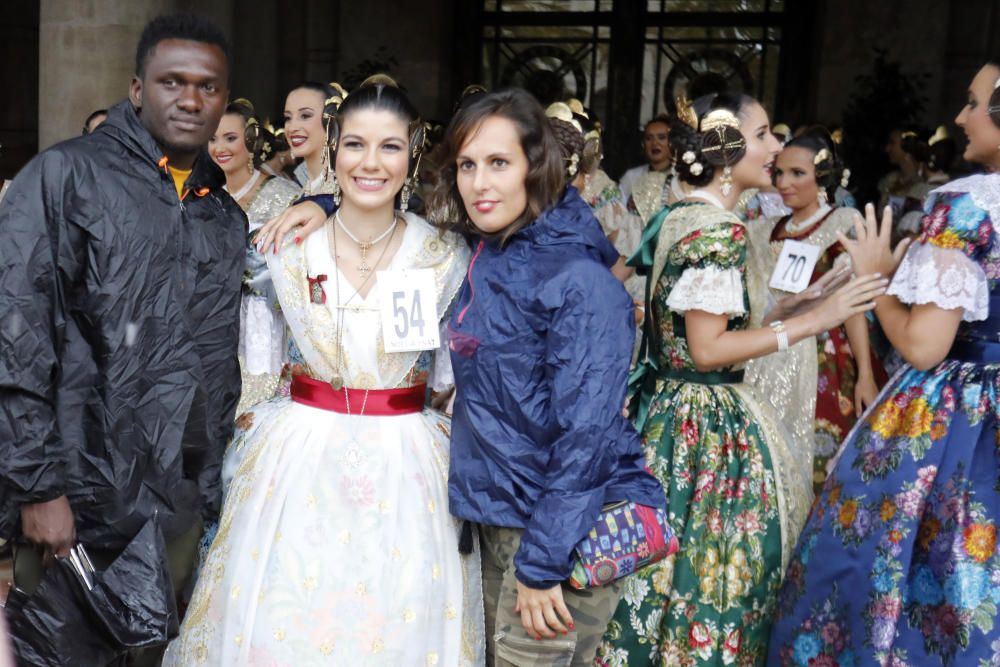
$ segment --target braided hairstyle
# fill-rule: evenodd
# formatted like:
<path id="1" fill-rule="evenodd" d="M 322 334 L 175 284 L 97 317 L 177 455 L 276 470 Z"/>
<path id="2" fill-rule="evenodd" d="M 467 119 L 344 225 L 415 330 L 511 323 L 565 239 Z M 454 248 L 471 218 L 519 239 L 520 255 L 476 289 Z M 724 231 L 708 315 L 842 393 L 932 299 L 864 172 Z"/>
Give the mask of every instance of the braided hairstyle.
<path id="1" fill-rule="evenodd" d="M 815 176 L 817 185 L 827 194 L 829 201 L 834 201 L 836 191 L 841 182 L 844 170 L 844 165 L 837 150 L 837 146 L 828 131 L 823 126 L 815 126 L 807 129 L 785 144 L 785 148 L 798 147 L 809 151 L 814 157 Z"/>
<path id="2" fill-rule="evenodd" d="M 919 163 L 926 163 L 930 157 L 929 147 L 926 140 L 915 130 L 900 130 L 901 147 L 904 152 L 910 155 Z"/>
<path id="3" fill-rule="evenodd" d="M 245 98 L 238 98 L 227 105 L 224 115 L 236 115 L 242 119 L 244 130 L 243 136 L 245 146 L 253 161 L 255 169 L 273 155 L 273 143 L 267 139 L 271 136 L 262 128 L 256 115 L 253 104 Z"/>
<path id="4" fill-rule="evenodd" d="M 580 165 L 585 146 L 583 136 L 580 130 L 571 123 L 559 118 L 549 117 L 548 122 L 557 141 L 564 164 L 564 171 L 567 182 L 571 182 L 581 170 Z"/>
<path id="5" fill-rule="evenodd" d="M 603 149 L 601 137 L 601 124 L 592 111 L 588 111 L 587 115 L 574 114 L 574 118 L 581 126 L 584 138 L 584 148 L 581 157 L 581 170 L 587 174 L 594 173 L 600 166 L 603 156 Z"/>
<path id="6" fill-rule="evenodd" d="M 680 180 L 696 187 L 707 185 L 712 181 L 718 168 L 733 166 L 740 161 L 745 153 L 745 141 L 741 132 L 735 128 L 722 128 L 705 132 L 704 119 L 712 112 L 718 110 L 727 111 L 739 116 L 743 110 L 756 101 L 748 95 L 734 95 L 726 93 L 706 95 L 692 102 L 692 108 L 700 124 L 697 130 L 680 118 L 671 119 L 669 138 L 670 147 L 675 160 L 675 170 Z"/>

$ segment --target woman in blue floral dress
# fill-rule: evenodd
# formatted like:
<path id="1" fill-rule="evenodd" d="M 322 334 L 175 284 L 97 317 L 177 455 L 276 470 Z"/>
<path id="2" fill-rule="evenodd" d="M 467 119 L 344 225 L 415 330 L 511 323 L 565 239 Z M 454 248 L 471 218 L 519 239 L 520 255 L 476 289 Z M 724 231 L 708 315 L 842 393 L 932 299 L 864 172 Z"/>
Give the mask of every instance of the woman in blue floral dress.
<path id="1" fill-rule="evenodd" d="M 879 231 L 871 207 L 855 242 L 844 240 L 858 272 L 878 271 L 895 275 L 887 296 L 878 299 L 875 312 L 890 341 L 909 363 L 884 389 L 877 404 L 852 431 L 800 537 L 781 591 L 770 643 L 769 665 L 812 667 L 855 666 L 1000 665 L 1000 625 L 996 616 L 1000 599 L 1000 556 L 997 551 L 997 522 L 1000 517 L 1000 449 L 1000 245 L 994 220 L 1000 220 L 1000 175 L 993 173 L 956 180 L 932 192 L 926 201 L 922 232 L 911 248 L 889 249 L 889 225 L 885 218 Z M 956 120 L 969 137 L 965 158 L 984 164 L 994 173 L 1000 166 L 1000 113 L 989 113 L 1000 101 L 1000 62 L 998 58 L 983 67 L 970 85 L 968 103 Z"/>

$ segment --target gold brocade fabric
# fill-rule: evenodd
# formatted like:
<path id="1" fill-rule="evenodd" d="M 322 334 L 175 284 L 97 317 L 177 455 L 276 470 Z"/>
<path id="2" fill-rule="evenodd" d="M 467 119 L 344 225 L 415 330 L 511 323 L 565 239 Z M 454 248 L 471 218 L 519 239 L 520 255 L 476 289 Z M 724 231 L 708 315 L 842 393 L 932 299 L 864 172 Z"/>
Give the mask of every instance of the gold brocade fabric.
<path id="1" fill-rule="evenodd" d="M 751 360 L 746 367 L 746 380 L 758 397 L 772 406 L 792 438 L 797 461 L 812 475 L 815 446 L 815 425 L 818 367 L 817 341 L 815 337 L 809 337 L 793 345 L 787 350 Z M 770 237 L 779 219 L 772 218 L 750 222 L 748 263 L 766 288 L 781 251 L 783 241 L 771 241 Z M 798 240 L 819 247 L 821 255 L 837 242 L 837 233 L 850 231 L 857 212 L 852 209 L 835 209 L 821 226 L 807 237 Z M 790 295 L 780 290 L 770 290 L 766 297 L 772 302 Z M 767 308 L 761 308 L 752 324 L 758 327 Z"/>
<path id="2" fill-rule="evenodd" d="M 250 243 L 248 238 L 244 282 L 244 292 L 241 305 L 241 326 L 239 352 L 241 370 L 242 388 L 236 414 L 240 415 L 257 403 L 272 398 L 279 384 L 281 368 L 286 356 L 286 343 L 285 324 L 274 296 L 265 260 Z M 262 225 L 285 210 L 298 197 L 300 190 L 296 185 L 285 179 L 271 177 L 260 187 L 247 204 L 246 211 L 250 228 L 250 237 Z"/>
<path id="3" fill-rule="evenodd" d="M 669 202 L 669 184 L 670 172 L 648 171 L 637 178 L 633 186 L 631 197 L 636 210 L 644 225 Z"/>

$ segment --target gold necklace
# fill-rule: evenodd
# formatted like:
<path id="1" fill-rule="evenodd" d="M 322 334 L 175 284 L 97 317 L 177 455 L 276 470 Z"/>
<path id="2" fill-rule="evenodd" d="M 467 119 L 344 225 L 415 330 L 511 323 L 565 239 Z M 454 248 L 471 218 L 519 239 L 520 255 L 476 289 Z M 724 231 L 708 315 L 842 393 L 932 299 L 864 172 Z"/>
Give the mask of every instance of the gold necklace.
<path id="1" fill-rule="evenodd" d="M 346 391 L 343 374 L 342 360 L 343 352 L 343 334 L 344 314 L 350 303 L 366 285 L 372 274 L 369 270 L 361 284 L 347 300 L 341 305 L 340 300 L 338 250 L 336 234 L 336 228 L 331 225 L 328 233 L 329 247 L 332 253 L 335 266 L 334 274 L 337 324 L 336 337 L 336 351 L 337 355 L 335 372 L 329 383 L 334 390 L 345 389 L 345 399 Z M 381 253 L 375 264 L 376 268 L 382 263 L 388 248 L 391 244 L 396 226 L 395 221 L 390 230 L 389 240 L 383 248 Z M 367 400 L 367 392 L 366 391 L 365 404 Z M 362 414 L 365 409 L 362 405 Z"/>
<path id="2" fill-rule="evenodd" d="M 356 269 L 364 276 L 368 276 L 372 269 L 367 263 L 367 253 L 370 248 L 376 245 L 388 236 L 393 233 L 398 223 L 398 219 L 394 213 L 392 222 L 389 227 L 375 238 L 367 241 L 362 241 L 353 234 L 343 221 L 340 215 L 340 210 L 338 209 L 335 214 L 335 219 L 337 224 L 353 242 L 357 244 L 361 253 L 361 263 Z"/>

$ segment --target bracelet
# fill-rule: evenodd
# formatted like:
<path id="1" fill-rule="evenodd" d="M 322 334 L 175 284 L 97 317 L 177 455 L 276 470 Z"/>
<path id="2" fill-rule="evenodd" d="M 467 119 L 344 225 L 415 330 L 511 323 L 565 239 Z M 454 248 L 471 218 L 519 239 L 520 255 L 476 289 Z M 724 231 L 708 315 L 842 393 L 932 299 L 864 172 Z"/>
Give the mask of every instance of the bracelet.
<path id="1" fill-rule="evenodd" d="M 781 320 L 777 320 L 770 323 L 770 327 L 776 336 L 778 345 L 778 351 L 781 352 L 786 351 L 789 347 L 789 339 L 784 325 Z"/>

